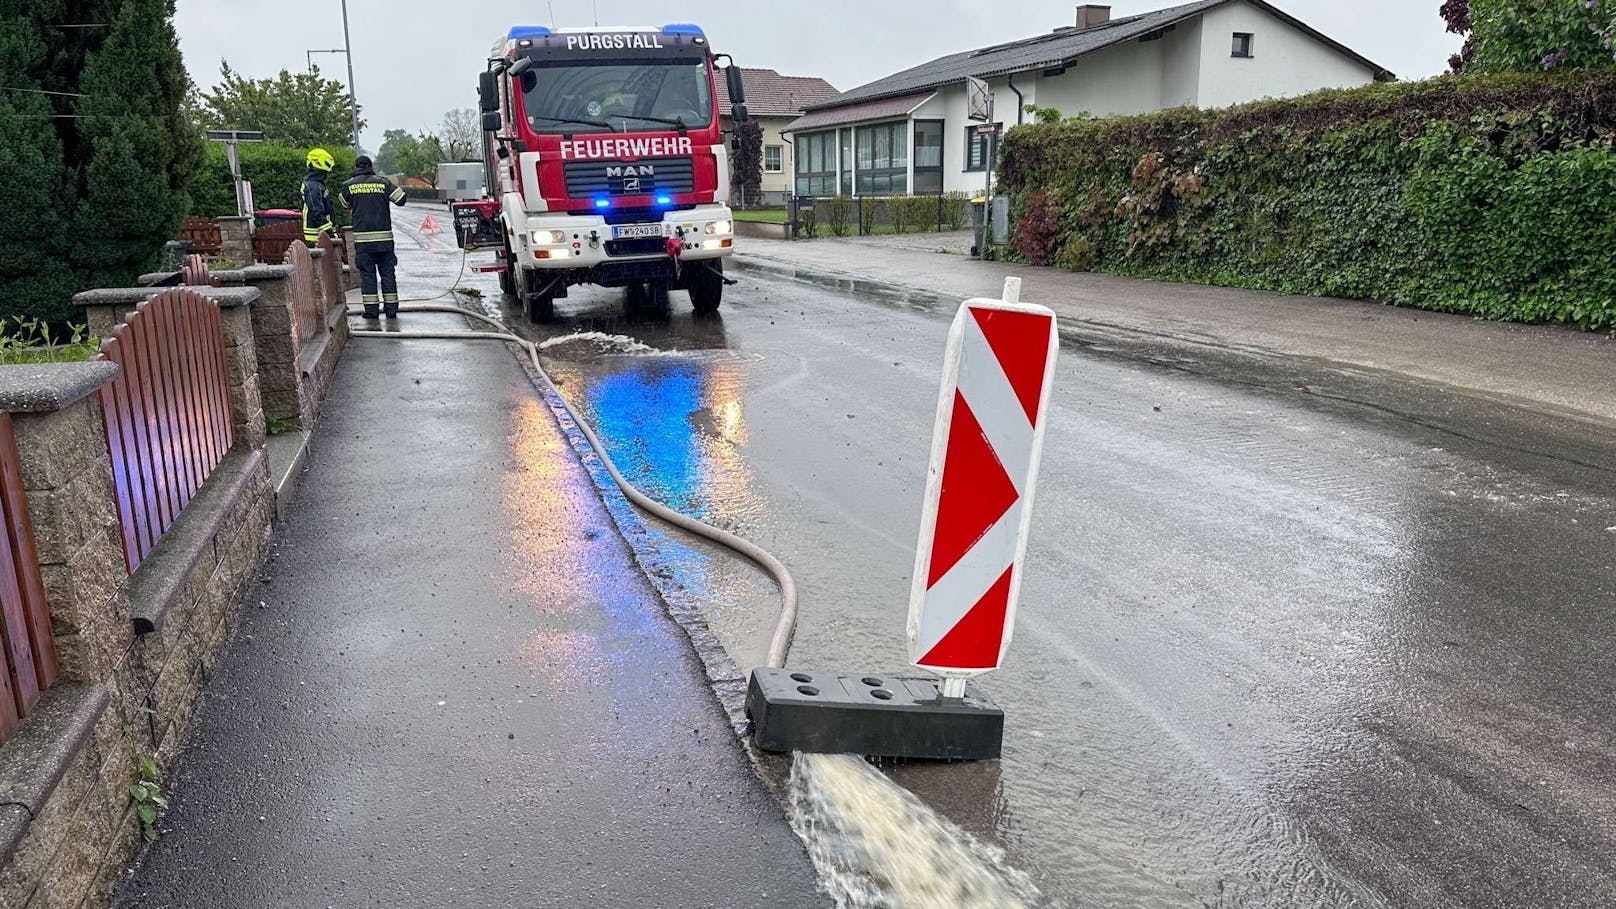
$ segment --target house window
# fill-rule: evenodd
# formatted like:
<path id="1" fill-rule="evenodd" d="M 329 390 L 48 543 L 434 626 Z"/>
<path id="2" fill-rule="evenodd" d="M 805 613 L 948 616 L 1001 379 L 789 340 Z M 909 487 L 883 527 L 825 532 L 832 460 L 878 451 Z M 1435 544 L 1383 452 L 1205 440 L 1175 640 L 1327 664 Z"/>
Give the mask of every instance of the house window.
<path id="1" fill-rule="evenodd" d="M 989 135 L 984 135 L 977 132 L 977 123 L 966 127 L 965 165 L 965 172 L 982 172 L 986 170 L 990 149 L 990 143 L 994 137 Z"/>
<path id="2" fill-rule="evenodd" d="M 765 145 L 763 149 L 763 172 L 774 174 L 783 172 L 783 145 Z"/>
<path id="3" fill-rule="evenodd" d="M 906 193 L 908 186 L 908 145 L 909 121 L 859 127 L 855 131 L 856 160 L 857 164 L 856 186 L 859 194 L 889 195 Z"/>
<path id="4" fill-rule="evenodd" d="M 835 193 L 837 160 L 834 131 L 801 135 L 796 140 L 795 170 L 796 174 L 796 195 L 830 195 Z"/>
<path id="5" fill-rule="evenodd" d="M 941 193 L 943 188 L 944 121 L 914 121 L 914 180 L 913 193 L 918 194 L 932 194 Z"/>
<path id="6" fill-rule="evenodd" d="M 1233 58 L 1253 58 L 1253 33 L 1234 33 L 1232 54 Z"/>

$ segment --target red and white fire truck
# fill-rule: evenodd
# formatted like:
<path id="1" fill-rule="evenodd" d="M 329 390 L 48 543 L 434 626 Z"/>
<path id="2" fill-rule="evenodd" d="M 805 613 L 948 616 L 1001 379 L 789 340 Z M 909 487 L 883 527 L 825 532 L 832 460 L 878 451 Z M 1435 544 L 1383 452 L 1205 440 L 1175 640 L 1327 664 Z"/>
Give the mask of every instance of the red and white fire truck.
<path id="1" fill-rule="evenodd" d="M 729 198 L 729 148 L 716 107 L 715 72 L 725 73 L 736 124 L 747 119 L 739 71 L 725 55 L 714 55 L 702 30 L 690 24 L 660 27 L 563 29 L 517 26 L 495 44 L 479 84 L 490 198 L 454 203 L 456 227 L 463 249 L 496 249 L 503 290 L 518 297 L 530 320 L 553 319 L 556 300 L 580 283 L 627 288 L 629 306 L 665 306 L 669 290 L 686 289 L 698 313 L 718 310 L 726 282 L 722 261 L 732 254 L 734 234 Z"/>

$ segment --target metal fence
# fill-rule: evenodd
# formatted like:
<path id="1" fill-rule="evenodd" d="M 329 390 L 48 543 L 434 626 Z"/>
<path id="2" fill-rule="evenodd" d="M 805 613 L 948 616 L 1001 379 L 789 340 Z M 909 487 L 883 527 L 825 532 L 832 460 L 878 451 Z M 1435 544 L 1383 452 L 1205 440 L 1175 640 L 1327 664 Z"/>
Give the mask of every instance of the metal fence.
<path id="1" fill-rule="evenodd" d="M 101 357 L 121 365 L 120 378 L 102 388 L 99 394 L 114 475 L 123 544 L 128 570 L 135 570 L 234 444 L 233 423 L 228 393 L 224 330 L 219 310 L 215 303 L 189 290 L 174 289 L 139 305 L 101 346 Z"/>
<path id="2" fill-rule="evenodd" d="M 964 230 L 973 227 L 970 198 L 965 193 L 949 193 L 940 195 L 793 197 L 787 213 L 796 226 L 798 236 L 866 236 L 876 234 Z"/>
<path id="3" fill-rule="evenodd" d="M 58 675 L 58 662 L 30 513 L 27 504 L 11 416 L 0 411 L 0 522 L 5 530 L 0 544 L 0 745 L 8 739 Z"/>

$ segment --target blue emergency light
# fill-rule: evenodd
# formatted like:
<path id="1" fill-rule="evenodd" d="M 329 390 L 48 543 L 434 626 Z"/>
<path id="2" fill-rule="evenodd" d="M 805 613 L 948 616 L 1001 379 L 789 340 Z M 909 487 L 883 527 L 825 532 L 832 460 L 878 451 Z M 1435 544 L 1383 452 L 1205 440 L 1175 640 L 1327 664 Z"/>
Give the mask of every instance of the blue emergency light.
<path id="1" fill-rule="evenodd" d="M 658 195 L 655 200 L 658 205 L 663 206 L 667 206 L 672 204 L 671 196 L 667 195 Z"/>
<path id="2" fill-rule="evenodd" d="M 675 23 L 666 25 L 662 29 L 663 34 L 674 34 L 700 36 L 704 34 L 701 28 L 697 25 L 685 23 Z"/>
<path id="3" fill-rule="evenodd" d="M 605 197 L 596 197 L 594 201 L 595 208 L 604 209 L 611 207 L 611 202 L 609 198 Z"/>
<path id="4" fill-rule="evenodd" d="M 508 35 L 508 40 L 516 40 L 526 38 L 543 38 L 551 36 L 552 32 L 550 28 L 541 26 L 513 26 Z"/>

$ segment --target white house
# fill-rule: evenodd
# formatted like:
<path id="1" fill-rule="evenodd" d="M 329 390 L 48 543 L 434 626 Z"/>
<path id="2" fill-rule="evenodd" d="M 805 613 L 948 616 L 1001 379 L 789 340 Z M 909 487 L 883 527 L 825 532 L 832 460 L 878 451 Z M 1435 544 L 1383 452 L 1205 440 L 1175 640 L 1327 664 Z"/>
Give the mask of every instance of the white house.
<path id="1" fill-rule="evenodd" d="M 848 91 L 827 102 L 813 105 L 785 129 L 795 145 L 794 187 L 797 195 L 923 194 L 982 190 L 989 142 L 968 117 L 967 76 L 987 80 L 994 98 L 995 119 L 1005 130 L 1031 120 L 1027 105 L 1056 109 L 1068 117 L 1085 111 L 1095 116 L 1129 115 L 1182 106 L 1219 107 L 1265 98 L 1291 96 L 1326 88 L 1352 87 L 1395 78 L 1388 71 L 1264 0 L 1202 0 L 1115 20 L 1107 6 L 1079 5 L 1075 23 L 1036 37 L 949 55 Z"/>

